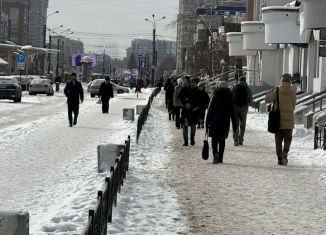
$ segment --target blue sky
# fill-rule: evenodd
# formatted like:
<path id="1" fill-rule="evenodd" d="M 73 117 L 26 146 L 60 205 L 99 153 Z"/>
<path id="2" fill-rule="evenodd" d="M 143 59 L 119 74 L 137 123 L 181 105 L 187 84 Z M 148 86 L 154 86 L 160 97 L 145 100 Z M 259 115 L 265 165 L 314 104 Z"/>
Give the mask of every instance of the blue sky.
<path id="1" fill-rule="evenodd" d="M 152 24 L 143 20 L 147 18 L 151 19 L 153 12 L 159 18 L 166 15 L 166 19 L 157 23 L 157 34 L 162 36 L 158 39 L 176 40 L 176 28 L 169 28 L 168 24 L 176 20 L 178 9 L 178 0 L 50 0 L 49 5 L 48 14 L 49 14 L 59 9 L 60 13 L 49 16 L 48 21 L 48 27 L 53 28 L 62 24 L 64 30 L 69 28 L 76 33 L 68 36 L 83 41 L 87 52 L 91 51 L 96 52 L 102 52 L 105 45 L 109 54 L 113 57 L 123 57 L 125 53 L 125 49 L 129 46 L 132 39 L 137 38 L 152 38 Z M 85 34 L 85 32 L 99 34 L 107 34 L 106 36 Z"/>

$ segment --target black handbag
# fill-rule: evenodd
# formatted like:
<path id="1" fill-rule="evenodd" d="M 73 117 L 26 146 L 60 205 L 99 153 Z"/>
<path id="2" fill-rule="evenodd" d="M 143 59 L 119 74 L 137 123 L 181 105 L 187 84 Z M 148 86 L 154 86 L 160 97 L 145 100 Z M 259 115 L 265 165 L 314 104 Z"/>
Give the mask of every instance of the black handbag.
<path id="1" fill-rule="evenodd" d="M 276 110 L 274 105 L 273 103 L 272 109 L 269 113 L 268 124 L 268 132 L 273 133 L 275 133 L 274 134 L 278 132 L 280 127 L 280 117 L 279 100 L 279 89 L 277 86 L 276 90 L 277 100 L 277 105 Z"/>
<path id="2" fill-rule="evenodd" d="M 208 136 L 208 131 L 206 128 L 205 138 L 203 142 L 202 155 L 202 159 L 207 160 L 208 160 L 209 156 L 209 151 Z"/>

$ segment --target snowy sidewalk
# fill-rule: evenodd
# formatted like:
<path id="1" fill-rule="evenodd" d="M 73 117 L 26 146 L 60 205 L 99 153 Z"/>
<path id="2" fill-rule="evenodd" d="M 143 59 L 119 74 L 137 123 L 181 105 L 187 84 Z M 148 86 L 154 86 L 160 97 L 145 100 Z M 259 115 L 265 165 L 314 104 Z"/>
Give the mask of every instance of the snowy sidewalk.
<path id="1" fill-rule="evenodd" d="M 210 159 L 206 161 L 201 159 L 202 142 L 204 134 L 203 128 L 197 131 L 195 146 L 183 147 L 182 130 L 177 130 L 174 126 L 174 122 L 170 122 L 170 127 L 173 134 L 173 144 L 174 157 L 169 164 L 171 177 L 167 179 L 168 183 L 179 195 L 179 201 L 186 212 L 190 226 L 188 231 L 192 234 L 326 234 L 326 193 L 325 189 L 326 177 L 326 153 L 320 150 L 313 151 L 313 133 L 300 128 L 295 130 L 292 148 L 290 153 L 288 166 L 279 166 L 275 155 L 273 135 L 266 131 L 267 115 L 251 113 L 248 116 L 248 123 L 244 146 L 234 147 L 230 132 L 224 156 L 224 164 L 213 165 L 210 145 Z"/>

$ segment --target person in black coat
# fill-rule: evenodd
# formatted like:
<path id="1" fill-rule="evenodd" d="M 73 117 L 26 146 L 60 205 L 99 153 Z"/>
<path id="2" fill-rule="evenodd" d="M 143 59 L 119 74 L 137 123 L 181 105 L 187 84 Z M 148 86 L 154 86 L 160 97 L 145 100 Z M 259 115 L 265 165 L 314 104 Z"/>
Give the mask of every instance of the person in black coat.
<path id="1" fill-rule="evenodd" d="M 202 82 L 198 84 L 199 94 L 198 101 L 199 105 L 198 120 L 198 129 L 203 128 L 204 128 L 204 123 L 206 110 L 208 107 L 210 100 L 209 96 L 205 90 L 205 84 L 206 83 Z"/>
<path id="2" fill-rule="evenodd" d="M 212 139 L 212 148 L 214 157 L 213 164 L 223 163 L 224 152 L 225 148 L 225 139 L 228 137 L 230 128 L 230 120 L 232 120 L 233 129 L 236 125 L 235 114 L 233 104 L 233 96 L 230 89 L 228 87 L 228 82 L 222 81 L 219 86 L 215 91 L 210 103 L 207 114 L 206 121 L 206 125 L 209 131 L 209 135 Z"/>
<path id="3" fill-rule="evenodd" d="M 174 79 L 171 84 L 167 87 L 166 94 L 167 105 L 169 116 L 169 120 L 171 120 L 171 116 L 174 121 L 175 116 L 173 102 L 173 97 L 176 84 L 176 82 Z"/>
<path id="4" fill-rule="evenodd" d="M 180 122 L 183 127 L 183 130 L 184 146 L 188 146 L 188 132 L 189 126 L 191 129 L 190 139 L 191 141 L 191 145 L 195 145 L 195 141 L 196 127 L 198 120 L 199 102 L 198 104 L 199 93 L 198 86 L 197 88 L 198 80 L 194 78 L 191 82 L 191 87 L 187 87 L 187 82 L 185 83 L 185 87 L 182 88 L 179 94 L 179 97 L 183 106 L 182 105 L 181 118 Z"/>
<path id="5" fill-rule="evenodd" d="M 109 102 L 110 98 L 114 98 L 113 89 L 112 85 L 110 82 L 110 77 L 106 77 L 104 82 L 101 85 L 99 91 L 99 97 L 101 98 L 102 108 L 102 113 L 107 113 L 108 115 L 109 109 Z"/>
<path id="6" fill-rule="evenodd" d="M 71 127 L 77 124 L 77 120 L 79 112 L 79 102 L 83 103 L 84 98 L 84 94 L 82 84 L 78 81 L 76 79 L 76 73 L 72 73 L 71 76 L 71 81 L 67 83 L 64 89 L 64 92 L 67 98 L 68 110 L 68 118 L 70 126 Z M 74 119 L 72 118 L 72 114 L 74 114 Z"/>

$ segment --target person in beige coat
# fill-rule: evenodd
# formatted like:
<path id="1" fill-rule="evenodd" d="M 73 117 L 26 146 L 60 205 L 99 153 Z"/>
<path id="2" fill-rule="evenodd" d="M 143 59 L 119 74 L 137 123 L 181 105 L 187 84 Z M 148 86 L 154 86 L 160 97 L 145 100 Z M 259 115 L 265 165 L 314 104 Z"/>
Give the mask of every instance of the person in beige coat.
<path id="1" fill-rule="evenodd" d="M 292 134 L 294 127 L 294 113 L 296 102 L 296 93 L 292 87 L 290 83 L 291 79 L 291 75 L 285 73 L 282 77 L 281 83 L 279 87 L 279 98 L 280 120 L 280 127 L 279 131 L 275 134 L 275 138 L 276 152 L 278 159 L 278 165 L 287 165 L 288 161 L 288 152 L 289 152 L 292 140 Z M 270 103 L 273 102 L 275 106 L 277 102 L 277 98 L 276 87 L 266 94 L 265 99 L 266 103 Z"/>
<path id="2" fill-rule="evenodd" d="M 182 106 L 183 106 L 181 101 L 179 95 L 184 83 L 182 78 L 178 78 L 180 79 L 177 79 L 177 86 L 175 86 L 173 97 L 173 101 L 174 111 L 176 117 L 175 122 L 177 129 L 180 129 L 180 120 L 181 110 Z"/>

